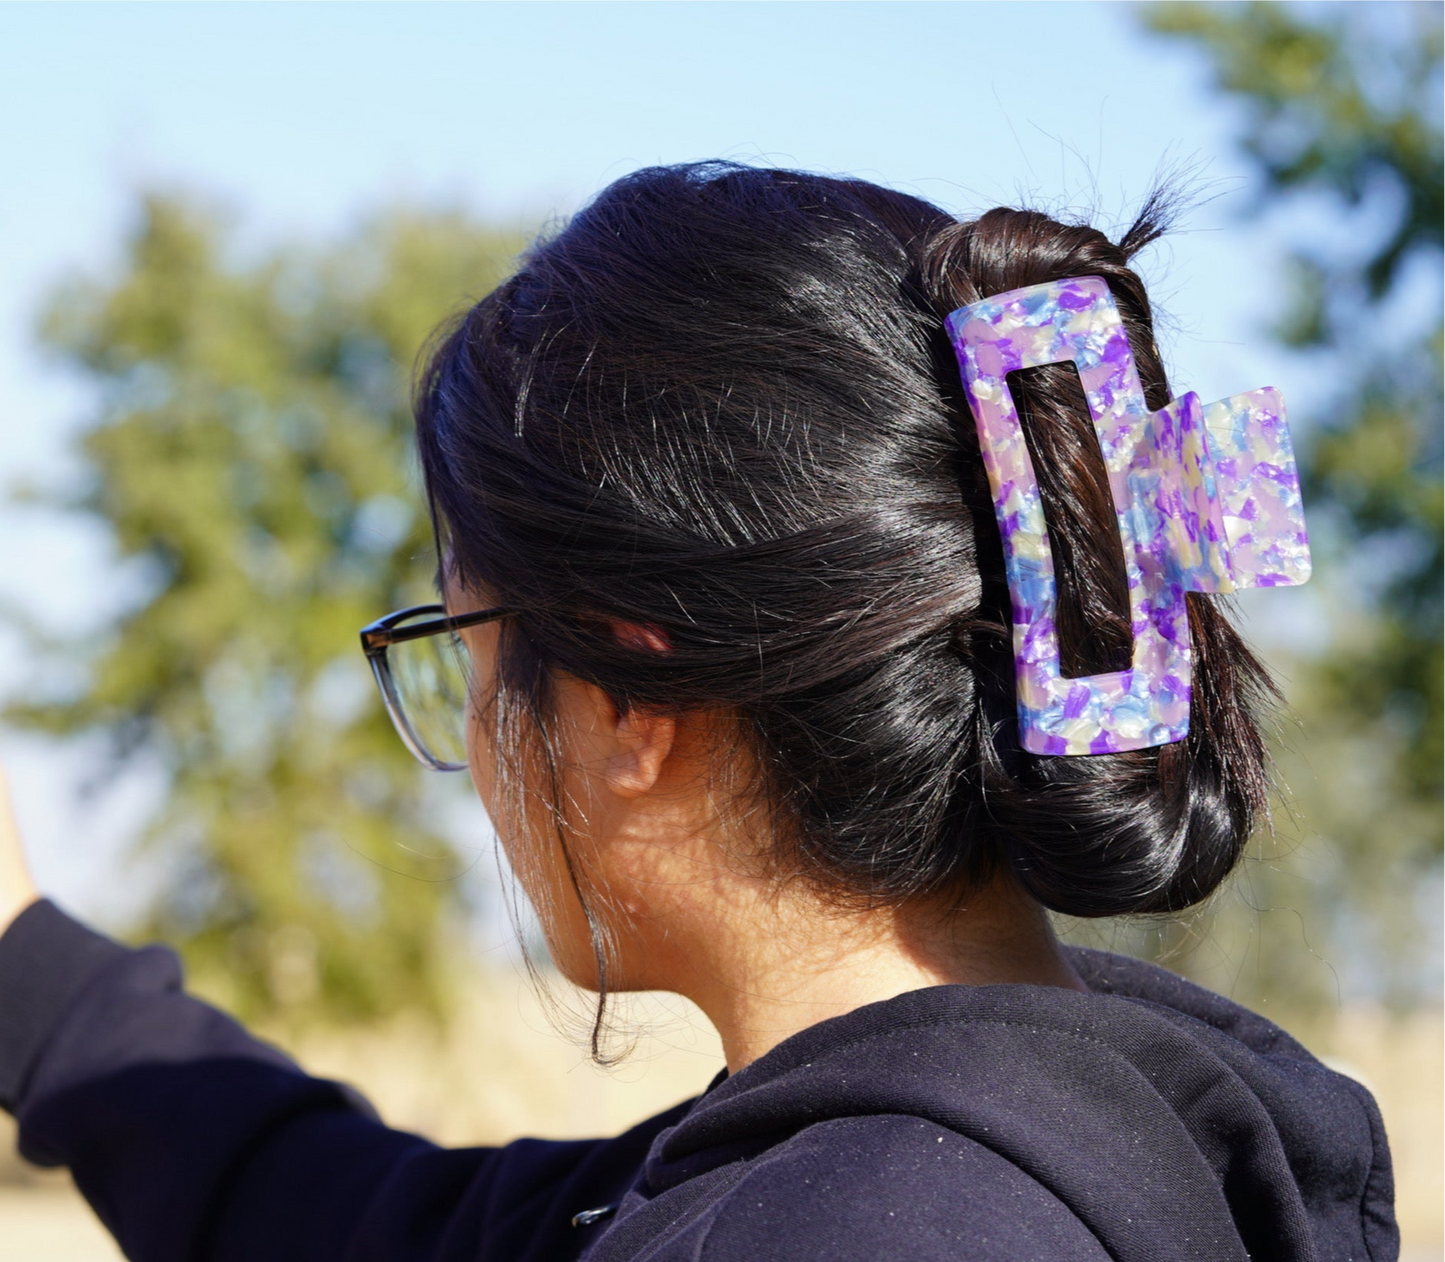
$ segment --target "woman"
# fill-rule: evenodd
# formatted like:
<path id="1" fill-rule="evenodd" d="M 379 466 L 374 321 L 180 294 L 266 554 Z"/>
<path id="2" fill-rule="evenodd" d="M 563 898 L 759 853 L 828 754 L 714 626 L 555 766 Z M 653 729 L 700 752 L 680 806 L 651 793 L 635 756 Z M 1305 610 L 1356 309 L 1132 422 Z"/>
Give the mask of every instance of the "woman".
<path id="1" fill-rule="evenodd" d="M 610 1140 L 451 1151 L 385 1127 L 350 1089 L 315 1079 L 182 990 L 173 953 L 122 948 L 33 896 L 12 851 L 0 952 L 0 1088 L 30 1160 L 66 1165 L 132 1259 L 178 1260 L 859 1259 L 1382 1259 L 1396 1255 L 1388 1152 L 1374 1101 L 1263 1019 L 1151 965 L 1058 944 L 1045 912 L 1097 916 L 1175 911 L 1204 899 L 1231 871 L 1265 803 L 1267 769 L 1257 721 L 1270 681 L 1208 595 L 1230 585 L 1182 566 L 1182 503 L 1157 497 L 1201 431 L 1170 399 L 1143 286 L 1128 260 L 1163 229 L 1156 198 L 1116 246 L 1095 230 L 1003 208 L 963 224 L 921 201 L 862 182 L 710 163 L 640 171 L 609 188 L 441 339 L 418 383 L 417 424 L 445 606 L 383 618 L 362 635 L 398 730 L 430 766 L 469 768 L 565 976 L 600 994 L 632 989 L 669 989 L 695 1000 L 721 1034 L 728 1066 L 701 1096 Z M 1089 344 L 1098 335 L 1149 425 L 1128 479 L 1137 512 L 1118 510 L 1089 409 L 1102 397 Z M 999 320 L 1075 341 L 1075 362 L 1000 360 Z M 445 676 L 448 632 L 465 646 L 465 698 Z M 1119 689 L 1152 678 L 1142 727 Z M 1157 643 L 1169 659 L 1151 676 L 1137 645 Z"/>

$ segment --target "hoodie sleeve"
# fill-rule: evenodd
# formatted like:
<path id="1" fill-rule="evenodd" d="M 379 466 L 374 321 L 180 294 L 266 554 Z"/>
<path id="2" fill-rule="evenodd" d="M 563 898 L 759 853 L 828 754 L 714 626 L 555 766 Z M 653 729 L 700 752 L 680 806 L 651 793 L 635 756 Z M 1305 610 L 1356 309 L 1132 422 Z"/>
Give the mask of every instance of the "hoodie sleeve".
<path id="1" fill-rule="evenodd" d="M 0 938 L 0 1105 L 16 1115 L 21 1155 L 40 1165 L 69 1167 L 79 1188 L 132 1262 L 495 1262 L 576 1256 L 588 1231 L 571 1227 L 572 1214 L 621 1199 L 656 1133 L 680 1117 L 684 1104 L 611 1141 L 521 1141 L 499 1148 L 443 1149 L 418 1136 L 388 1128 L 353 1088 L 306 1075 L 289 1057 L 183 990 L 180 960 L 161 945 L 132 949 L 94 932 L 43 898 L 26 909 Z"/>

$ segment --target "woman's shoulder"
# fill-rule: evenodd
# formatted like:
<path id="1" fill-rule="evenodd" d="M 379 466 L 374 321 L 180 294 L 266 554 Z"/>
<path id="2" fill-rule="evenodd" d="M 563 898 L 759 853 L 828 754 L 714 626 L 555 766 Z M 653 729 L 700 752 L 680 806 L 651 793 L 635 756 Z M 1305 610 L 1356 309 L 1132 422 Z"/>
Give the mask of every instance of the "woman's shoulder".
<path id="1" fill-rule="evenodd" d="M 984 1144 L 929 1119 L 899 1115 L 870 1115 L 818 1121 L 749 1163 L 747 1172 L 710 1206 L 689 1231 L 684 1256 L 702 1262 L 756 1262 L 761 1258 L 826 1258 L 840 1262 L 880 1262 L 886 1258 L 930 1262 L 966 1257 L 972 1262 L 1012 1262 L 1033 1256 L 1064 1262 L 1102 1262 L 1110 1256 L 1082 1220 L 1041 1181 Z"/>
<path id="2" fill-rule="evenodd" d="M 757 1262 L 767 1259 L 825 1258 L 832 1262 L 1016 1262 L 1025 1258 L 1046 1258 L 1053 1262 L 1103 1262 L 1111 1256 L 1081 1218 L 1043 1183 L 987 1146 L 928 1119 L 890 1113 L 819 1120 L 751 1157 L 719 1165 L 672 1183 L 652 1197 L 632 1194 L 611 1230 L 585 1256 L 587 1262 Z"/>
<path id="3" fill-rule="evenodd" d="M 1257 1055 L 1315 1061 L 1314 1057 L 1291 1035 L 1259 1013 L 1153 962 L 1094 948 L 1070 946 L 1064 949 L 1071 964 L 1093 993 L 1136 1000 L 1151 1005 L 1164 1014 L 1199 1022 L 1233 1039 Z"/>
<path id="4" fill-rule="evenodd" d="M 1005 1257 L 1310 1257 L 1320 1247 L 1365 1255 L 1367 1239 L 1387 1236 L 1389 1160 L 1377 1112 L 1364 1089 L 1329 1070 L 1264 1019 L 1153 967 L 1098 953 L 1080 958 L 1091 993 L 1040 986 L 932 987 L 869 1006 L 803 1031 L 706 1093 L 654 1146 L 644 1168 L 644 1194 L 663 1240 L 686 1237 L 694 1253 L 624 1253 L 628 1258 L 821 1256 L 872 1259 L 959 1256 L 946 1242 L 968 1235 L 971 1257 L 989 1258 L 995 1241 Z M 811 1254 L 780 1247 L 790 1231 L 812 1235 Z"/>

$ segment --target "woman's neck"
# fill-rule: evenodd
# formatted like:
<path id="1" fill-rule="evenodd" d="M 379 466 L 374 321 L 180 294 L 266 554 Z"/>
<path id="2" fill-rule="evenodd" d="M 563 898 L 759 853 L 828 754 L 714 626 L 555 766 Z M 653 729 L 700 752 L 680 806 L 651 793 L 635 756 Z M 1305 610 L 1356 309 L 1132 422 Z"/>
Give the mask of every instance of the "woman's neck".
<path id="1" fill-rule="evenodd" d="M 730 1073 L 738 1070 L 785 1039 L 817 1022 L 920 988 L 948 984 L 1022 983 L 1088 990 L 1068 962 L 1041 907 L 1008 879 L 992 882 L 945 916 L 934 904 L 850 914 L 829 909 L 815 897 L 772 895 L 745 909 L 729 898 L 726 917 L 711 925 L 699 927 L 686 986 L 679 988 L 705 1012 L 720 1034 Z"/>

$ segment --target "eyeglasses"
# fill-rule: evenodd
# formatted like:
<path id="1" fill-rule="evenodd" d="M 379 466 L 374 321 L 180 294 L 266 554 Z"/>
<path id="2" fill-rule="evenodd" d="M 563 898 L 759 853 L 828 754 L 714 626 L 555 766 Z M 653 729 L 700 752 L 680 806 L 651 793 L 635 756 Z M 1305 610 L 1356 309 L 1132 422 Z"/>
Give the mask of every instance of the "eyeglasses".
<path id="1" fill-rule="evenodd" d="M 424 604 L 401 609 L 371 623 L 360 631 L 361 643 L 394 727 L 411 753 L 427 767 L 444 772 L 467 769 L 464 725 L 470 674 L 469 657 L 457 631 L 518 613 L 512 608 L 495 608 L 449 617 L 443 604 Z"/>

